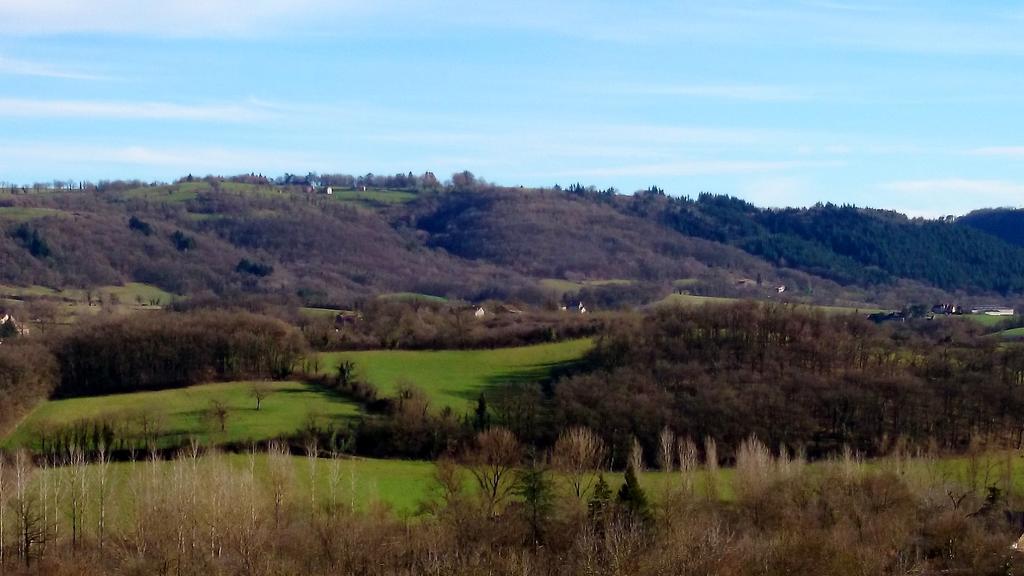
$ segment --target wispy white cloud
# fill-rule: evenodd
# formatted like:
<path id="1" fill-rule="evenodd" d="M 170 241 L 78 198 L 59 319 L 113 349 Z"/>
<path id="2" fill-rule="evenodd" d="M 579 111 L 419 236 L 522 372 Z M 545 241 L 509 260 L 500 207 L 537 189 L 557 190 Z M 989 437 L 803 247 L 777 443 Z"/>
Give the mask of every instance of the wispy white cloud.
<path id="1" fill-rule="evenodd" d="M 70 173 L 82 178 L 82 167 L 89 167 L 89 173 L 99 166 L 157 168 L 167 170 L 169 175 L 179 175 L 191 170 L 208 170 L 212 173 L 226 173 L 256 171 L 317 170 L 327 165 L 328 159 L 321 155 L 282 150 L 256 148 L 187 146 L 107 145 L 38 142 L 18 145 L 0 145 L 0 167 L 12 168 L 20 164 L 45 162 L 53 174 Z M 120 174 L 110 174 L 112 178 Z"/>
<path id="2" fill-rule="evenodd" d="M 738 194 L 745 199 L 759 206 L 773 208 L 805 206 L 821 200 L 805 179 L 800 177 L 780 175 L 769 175 L 765 176 L 757 176 L 750 180 L 740 184 L 737 190 Z"/>
<path id="3" fill-rule="evenodd" d="M 1005 157 L 1018 158 L 1024 158 L 1024 146 L 996 146 L 994 147 L 983 147 L 970 150 L 968 154 L 976 156 Z"/>
<path id="4" fill-rule="evenodd" d="M 0 55 L 0 75 L 13 75 L 78 80 L 109 80 L 109 77 L 68 70 L 45 63 L 33 61 L 14 59 Z"/>
<path id="5" fill-rule="evenodd" d="M 811 100 L 814 96 L 813 91 L 791 86 L 747 84 L 655 84 L 651 85 L 625 85 L 616 91 L 634 95 L 671 96 L 748 101 L 759 102 L 791 102 Z"/>
<path id="6" fill-rule="evenodd" d="M 940 179 L 905 180 L 887 182 L 880 185 L 878 190 L 888 194 L 886 205 L 901 210 L 911 215 L 932 217 L 953 214 L 962 214 L 979 207 L 1019 206 L 1024 196 L 1024 183 L 1001 180 L 987 179 L 946 178 Z"/>
<path id="7" fill-rule="evenodd" d="M 325 15 L 344 14 L 349 16 L 377 12 L 382 4 L 377 2 L 359 2 L 352 0 L 123 0 L 5 0 L 0 3 L 0 22 L 4 23 L 5 33 L 17 35 L 50 35 L 66 33 L 103 33 L 166 37 L 245 36 L 283 32 L 290 34 L 304 34 L 303 23 L 314 23 Z"/>
<path id="8" fill-rule="evenodd" d="M 243 104 L 195 105 L 162 102 L 95 101 L 79 100 L 40 100 L 20 98 L 0 98 L 0 117 L 39 118 L 88 118 L 142 120 L 177 120 L 211 122 L 242 123 L 254 122 L 271 117 L 275 112 L 266 106 L 247 103 Z"/>
<path id="9" fill-rule="evenodd" d="M 843 162 L 833 161 L 806 161 L 784 160 L 775 161 L 711 159 L 707 160 L 684 160 L 660 163 L 626 165 L 586 169 L 557 174 L 553 176 L 615 177 L 630 176 L 659 177 L 671 177 L 750 174 L 784 171 L 797 169 L 842 166 Z"/>

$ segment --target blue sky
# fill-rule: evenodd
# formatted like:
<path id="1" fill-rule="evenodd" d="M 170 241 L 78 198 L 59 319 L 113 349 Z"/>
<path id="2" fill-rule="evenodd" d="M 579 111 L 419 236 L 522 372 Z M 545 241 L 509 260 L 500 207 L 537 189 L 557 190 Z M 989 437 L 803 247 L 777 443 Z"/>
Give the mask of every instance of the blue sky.
<path id="1" fill-rule="evenodd" d="M 1024 2 L 856 2 L 841 0 L 758 2 L 534 2 L 283 0 L 0 0 L 0 181 L 121 178 L 170 179 L 185 174 L 433 171 L 443 177 L 463 168 L 501 184 L 546 185 L 579 182 L 630 191 L 656 184 L 673 194 L 728 193 L 768 206 L 806 205 L 826 201 L 891 208 L 919 215 L 959 214 L 982 206 L 1024 206 Z"/>

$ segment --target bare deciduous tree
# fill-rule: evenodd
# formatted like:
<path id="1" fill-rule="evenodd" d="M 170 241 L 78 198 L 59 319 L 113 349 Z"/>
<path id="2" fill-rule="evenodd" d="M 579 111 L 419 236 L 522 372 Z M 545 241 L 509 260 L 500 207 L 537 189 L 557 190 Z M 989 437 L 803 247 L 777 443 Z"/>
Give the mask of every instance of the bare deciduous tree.
<path id="1" fill-rule="evenodd" d="M 705 438 L 704 446 L 705 458 L 705 465 L 707 473 L 707 495 L 709 499 L 716 500 L 718 496 L 719 466 L 717 444 L 714 438 L 709 436 Z"/>
<path id="2" fill-rule="evenodd" d="M 644 466 L 643 449 L 638 439 L 633 437 L 628 461 L 628 465 L 638 474 L 644 470 Z"/>
<path id="3" fill-rule="evenodd" d="M 226 432 L 226 426 L 230 411 L 226 402 L 219 399 L 214 399 L 210 401 L 207 413 L 208 417 L 215 423 L 221 433 Z"/>
<path id="4" fill-rule="evenodd" d="M 676 443 L 675 434 L 671 429 L 666 426 L 662 430 L 659 436 L 659 452 L 658 457 L 660 469 L 666 472 L 672 472 L 674 468 L 674 459 L 676 448 Z"/>
<path id="5" fill-rule="evenodd" d="M 588 428 L 582 427 L 577 427 L 563 432 L 559 437 L 553 449 L 552 456 L 552 461 L 556 469 L 563 473 L 569 483 L 577 499 L 583 499 L 592 487 L 596 477 L 596 473 L 602 466 L 605 454 L 604 444 L 600 437 Z"/>
<path id="6" fill-rule="evenodd" d="M 262 403 L 266 398 L 273 394 L 274 390 L 272 386 L 263 382 L 255 383 L 250 387 L 249 395 L 256 401 L 256 410 L 260 412 Z"/>
<path id="7" fill-rule="evenodd" d="M 684 489 L 691 494 L 694 487 L 694 473 L 699 465 L 699 459 L 697 447 L 690 437 L 677 440 L 677 458 L 680 472 L 683 478 Z"/>
<path id="8" fill-rule="evenodd" d="M 477 434 L 474 448 L 467 456 L 466 460 L 470 471 L 481 491 L 486 511 L 489 516 L 495 515 L 512 492 L 515 486 L 513 475 L 515 468 L 520 462 L 522 454 L 521 445 L 511 432 L 503 428 L 492 428 Z"/>

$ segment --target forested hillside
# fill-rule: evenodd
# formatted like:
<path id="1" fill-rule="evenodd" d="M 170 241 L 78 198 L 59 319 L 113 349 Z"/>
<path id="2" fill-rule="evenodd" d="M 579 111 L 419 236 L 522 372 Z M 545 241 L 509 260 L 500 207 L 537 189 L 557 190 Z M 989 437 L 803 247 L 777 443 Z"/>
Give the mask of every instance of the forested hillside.
<path id="1" fill-rule="evenodd" d="M 989 209 L 972 212 L 958 219 L 959 223 L 992 235 L 1010 243 L 1020 246 L 1024 246 L 1024 210 L 1016 209 Z"/>
<path id="2" fill-rule="evenodd" d="M 972 228 L 947 220 L 912 219 L 894 212 L 828 204 L 804 209 L 761 209 L 736 198 L 704 194 L 695 198 L 672 198 L 656 192 L 645 192 L 621 203 L 630 212 L 661 221 L 679 232 L 735 246 L 779 266 L 794 268 L 847 285 L 874 285 L 891 283 L 899 278 L 917 280 L 945 290 L 975 292 L 1020 293 L 1024 288 L 1024 251 Z"/>
<path id="3" fill-rule="evenodd" d="M 734 198 L 702 194 L 696 198 L 672 197 L 657 189 L 626 195 L 574 186 L 567 189 L 501 188 L 460 172 L 443 185 L 428 173 L 422 176 L 288 178 L 276 183 L 260 177 L 185 179 L 167 186 L 122 181 L 72 189 L 8 187 L 0 191 L 0 285 L 88 290 L 139 281 L 182 296 L 270 295 L 316 305 L 344 305 L 385 293 L 414 293 L 475 301 L 494 298 L 540 303 L 560 295 L 551 282 L 569 281 L 594 293 L 599 282 L 617 282 L 613 297 L 595 299 L 643 304 L 680 288 L 694 294 L 769 298 L 781 284 L 788 287 L 784 300 L 826 303 L 875 303 L 900 307 L 908 301 L 942 298 L 942 294 L 1017 295 L 1024 293 L 1024 249 L 975 229 L 979 214 L 959 221 L 909 219 L 891 212 L 827 205 L 803 209 L 765 210 Z M 1012 225 L 1004 224 L 1002 237 L 1013 242 Z"/>

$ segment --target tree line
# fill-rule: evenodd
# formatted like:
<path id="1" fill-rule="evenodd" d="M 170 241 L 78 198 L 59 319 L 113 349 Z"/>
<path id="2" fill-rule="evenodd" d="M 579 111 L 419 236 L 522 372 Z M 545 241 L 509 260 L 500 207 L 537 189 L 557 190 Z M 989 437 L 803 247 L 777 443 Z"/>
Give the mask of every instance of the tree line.
<path id="1" fill-rule="evenodd" d="M 278 443 L 235 459 L 192 446 L 167 462 L 154 452 L 114 468 L 104 451 L 91 458 L 73 448 L 53 460 L 34 460 L 23 452 L 0 456 L 0 571 L 6 574 L 364 574 L 368 575 L 453 574 L 640 576 L 665 574 L 743 576 L 896 574 L 1012 574 L 1022 561 L 1009 546 L 1020 534 L 1003 512 L 1019 505 L 1020 495 L 1011 478 L 1020 468 L 1011 454 L 978 454 L 948 475 L 932 457 L 911 458 L 901 455 L 868 468 L 852 454 L 812 467 L 797 454 L 776 453 L 753 437 L 742 443 L 730 474 L 719 469 L 713 453 L 698 459 L 684 446 L 683 461 L 656 485 L 633 466 L 622 476 L 591 467 L 604 448 L 583 429 L 565 433 L 551 456 L 530 454 L 507 429 L 482 431 L 459 457 L 436 462 L 430 488 L 417 506 L 399 514 L 373 495 L 373 481 L 359 464 L 309 444 L 298 458 Z"/>

